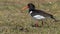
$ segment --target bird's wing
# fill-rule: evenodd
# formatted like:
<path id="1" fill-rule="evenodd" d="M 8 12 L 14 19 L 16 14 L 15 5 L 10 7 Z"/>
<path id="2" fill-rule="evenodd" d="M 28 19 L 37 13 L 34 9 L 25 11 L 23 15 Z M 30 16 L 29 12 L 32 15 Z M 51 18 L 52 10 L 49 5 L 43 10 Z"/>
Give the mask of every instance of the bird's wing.
<path id="1" fill-rule="evenodd" d="M 50 17 L 52 15 L 41 10 L 36 10 L 35 12 L 41 15 L 46 17 Z"/>

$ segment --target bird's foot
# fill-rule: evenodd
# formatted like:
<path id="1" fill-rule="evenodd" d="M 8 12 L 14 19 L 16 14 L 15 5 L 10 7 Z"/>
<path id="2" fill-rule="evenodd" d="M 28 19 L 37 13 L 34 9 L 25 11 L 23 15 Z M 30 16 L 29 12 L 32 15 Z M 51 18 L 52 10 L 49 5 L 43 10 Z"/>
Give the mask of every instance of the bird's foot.
<path id="1" fill-rule="evenodd" d="M 32 27 L 41 27 L 37 24 L 33 24 L 35 25 L 32 25 Z"/>

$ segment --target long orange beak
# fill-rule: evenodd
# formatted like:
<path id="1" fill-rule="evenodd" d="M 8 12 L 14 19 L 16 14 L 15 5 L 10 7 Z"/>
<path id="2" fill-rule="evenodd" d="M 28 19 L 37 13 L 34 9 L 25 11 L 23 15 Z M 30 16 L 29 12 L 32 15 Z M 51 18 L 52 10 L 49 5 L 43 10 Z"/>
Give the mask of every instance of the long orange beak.
<path id="1" fill-rule="evenodd" d="M 28 8 L 28 6 L 26 6 L 21 9 L 22 10 L 24 10 Z"/>

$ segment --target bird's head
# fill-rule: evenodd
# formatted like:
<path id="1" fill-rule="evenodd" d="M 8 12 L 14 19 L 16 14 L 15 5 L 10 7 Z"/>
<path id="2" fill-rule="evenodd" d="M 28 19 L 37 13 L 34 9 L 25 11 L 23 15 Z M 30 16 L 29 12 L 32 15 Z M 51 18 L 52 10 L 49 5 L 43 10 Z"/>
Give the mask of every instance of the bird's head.
<path id="1" fill-rule="evenodd" d="M 30 9 L 28 10 L 34 10 L 35 8 L 34 4 L 32 3 L 28 3 L 27 6 L 26 6 L 23 8 L 21 9 L 24 10 L 28 8 Z"/>

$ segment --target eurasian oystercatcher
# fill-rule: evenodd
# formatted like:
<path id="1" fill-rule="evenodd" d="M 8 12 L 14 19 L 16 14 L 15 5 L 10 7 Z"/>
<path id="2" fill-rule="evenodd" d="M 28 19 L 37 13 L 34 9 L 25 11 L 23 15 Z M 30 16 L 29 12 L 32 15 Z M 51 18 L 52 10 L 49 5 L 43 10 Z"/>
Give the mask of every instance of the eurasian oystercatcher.
<path id="1" fill-rule="evenodd" d="M 24 9 L 29 8 L 29 13 L 33 18 L 37 20 L 35 24 L 36 28 L 38 25 L 38 20 L 42 20 L 42 26 L 43 24 L 43 19 L 48 18 L 50 18 L 54 20 L 55 21 L 57 20 L 53 17 L 54 16 L 41 10 L 39 10 L 35 9 L 35 5 L 32 3 L 28 3 L 28 5 L 21 10 L 26 10 Z"/>

